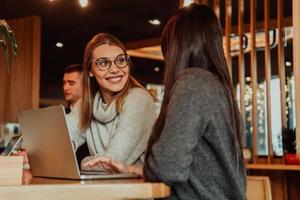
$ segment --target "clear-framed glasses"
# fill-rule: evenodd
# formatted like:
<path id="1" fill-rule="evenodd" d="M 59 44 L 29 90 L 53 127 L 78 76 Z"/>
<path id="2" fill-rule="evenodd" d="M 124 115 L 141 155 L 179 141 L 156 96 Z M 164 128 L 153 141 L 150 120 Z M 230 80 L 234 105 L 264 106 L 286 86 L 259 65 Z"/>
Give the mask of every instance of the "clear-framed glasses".
<path id="1" fill-rule="evenodd" d="M 114 61 L 111 60 L 107 58 L 99 58 L 95 61 L 94 62 L 96 65 L 98 70 L 105 71 L 109 70 L 112 64 L 112 62 L 119 68 L 124 68 L 128 66 L 128 60 L 129 60 L 127 55 L 125 54 L 121 54 L 117 56 Z"/>

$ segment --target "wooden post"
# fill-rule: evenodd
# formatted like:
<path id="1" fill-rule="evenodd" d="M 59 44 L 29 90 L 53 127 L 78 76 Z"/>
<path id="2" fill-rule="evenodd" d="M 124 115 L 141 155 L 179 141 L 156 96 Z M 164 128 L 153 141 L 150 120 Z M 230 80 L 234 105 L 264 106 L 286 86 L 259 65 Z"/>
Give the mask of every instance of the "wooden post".
<path id="1" fill-rule="evenodd" d="M 257 123 L 257 64 L 256 43 L 256 0 L 251 0 L 250 5 L 250 25 L 251 45 L 250 43 L 251 49 L 251 76 L 252 96 L 252 144 L 253 158 L 253 162 L 256 163 L 258 158 L 257 139 L 258 130 Z"/>
<path id="2" fill-rule="evenodd" d="M 225 0 L 225 32 L 226 48 L 225 53 L 226 51 L 226 59 L 230 76 L 231 78 L 232 76 L 232 66 L 231 51 L 231 43 L 230 39 L 231 29 L 231 21 L 232 9 L 231 0 Z"/>
<path id="3" fill-rule="evenodd" d="M 278 0 L 277 2 L 278 16 L 277 20 L 278 32 L 278 69 L 280 82 L 280 86 L 281 106 L 281 115 L 282 127 L 288 128 L 287 127 L 286 100 L 286 92 L 285 88 L 286 78 L 285 71 L 284 54 L 283 35 L 283 0 Z M 295 23 L 295 21 L 292 22 Z"/>
<path id="4" fill-rule="evenodd" d="M 273 153 L 272 146 L 272 140 L 271 111 L 271 97 L 270 93 L 271 85 L 271 69 L 270 48 L 269 43 L 270 39 L 269 36 L 270 16 L 270 11 L 269 7 L 270 5 L 270 1 L 268 0 L 264 0 L 264 22 L 265 42 L 265 71 L 266 91 L 267 111 L 266 115 L 267 117 L 267 121 L 266 119 L 267 127 L 267 135 L 268 147 L 267 145 L 268 153 L 268 162 L 270 165 Z"/>
<path id="5" fill-rule="evenodd" d="M 298 0 L 293 0 L 293 6 L 292 4 L 293 10 L 293 32 L 294 30 L 293 37 L 293 58 L 294 68 L 295 88 L 295 92 L 296 112 L 296 128 L 297 126 L 296 133 L 297 152 L 299 155 L 300 151 L 300 101 L 300 52 L 300 5 L 300 1 Z"/>
<path id="6" fill-rule="evenodd" d="M 240 94 L 240 111 L 242 116 L 243 122 L 244 123 L 246 122 L 245 117 L 245 71 L 245 66 L 244 51 L 243 47 L 244 23 L 244 0 L 239 0 L 238 3 L 238 26 L 239 44 L 240 48 L 239 49 L 238 62 L 239 74 Z M 242 138 L 243 144 L 245 147 L 246 145 L 246 134 L 243 134 L 243 140 Z"/>

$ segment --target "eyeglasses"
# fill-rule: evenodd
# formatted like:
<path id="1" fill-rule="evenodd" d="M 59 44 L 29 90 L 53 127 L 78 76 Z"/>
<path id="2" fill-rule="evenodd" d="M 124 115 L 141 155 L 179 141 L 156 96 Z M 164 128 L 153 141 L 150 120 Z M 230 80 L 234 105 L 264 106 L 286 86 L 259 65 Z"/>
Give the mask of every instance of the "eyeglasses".
<path id="1" fill-rule="evenodd" d="M 95 61 L 94 62 L 99 70 L 104 71 L 108 71 L 112 64 L 112 62 L 119 68 L 124 68 L 128 66 L 128 60 L 129 62 L 128 56 L 124 54 L 121 54 L 117 56 L 114 61 L 111 60 L 106 58 L 99 58 Z"/>

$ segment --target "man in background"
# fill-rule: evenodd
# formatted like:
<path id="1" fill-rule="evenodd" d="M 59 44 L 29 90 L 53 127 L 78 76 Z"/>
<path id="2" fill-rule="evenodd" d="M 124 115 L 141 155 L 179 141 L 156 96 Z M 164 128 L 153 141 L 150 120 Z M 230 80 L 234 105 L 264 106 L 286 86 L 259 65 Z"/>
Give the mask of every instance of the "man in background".
<path id="1" fill-rule="evenodd" d="M 65 99 L 68 103 L 67 113 L 72 112 L 70 111 L 75 112 L 79 115 L 80 103 L 83 90 L 82 81 L 83 76 L 82 73 L 83 70 L 82 65 L 78 64 L 73 64 L 68 66 L 64 69 L 63 83 L 63 87 L 64 95 Z"/>
<path id="2" fill-rule="evenodd" d="M 84 157 L 90 155 L 88 150 L 84 133 L 82 133 L 79 126 L 80 120 L 80 113 L 81 99 L 83 91 L 83 83 L 82 81 L 83 77 L 82 73 L 83 69 L 82 65 L 78 64 L 73 64 L 68 66 L 64 69 L 63 84 L 63 88 L 65 100 L 68 102 L 68 106 L 66 109 L 66 114 L 67 112 L 66 118 L 69 130 L 74 147 L 76 151 L 76 155 L 79 165 L 81 161 Z"/>

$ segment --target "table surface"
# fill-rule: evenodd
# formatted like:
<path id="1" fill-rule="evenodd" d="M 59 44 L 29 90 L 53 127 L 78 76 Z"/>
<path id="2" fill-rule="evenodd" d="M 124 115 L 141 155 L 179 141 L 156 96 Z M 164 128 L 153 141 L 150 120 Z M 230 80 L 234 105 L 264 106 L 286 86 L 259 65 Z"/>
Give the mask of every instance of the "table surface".
<path id="1" fill-rule="evenodd" d="M 88 200 L 97 199 L 113 200 L 120 199 L 138 199 L 161 198 L 166 197 L 170 195 L 170 188 L 163 183 L 155 183 L 145 182 L 143 178 L 121 179 L 91 180 L 69 180 L 63 179 L 41 178 L 31 178 L 26 179 L 25 181 L 23 177 L 23 185 L 14 185 L 0 186 L 0 199 L 14 200 L 19 199 L 29 200 L 58 199 L 63 200 L 72 199 L 90 199 Z"/>

